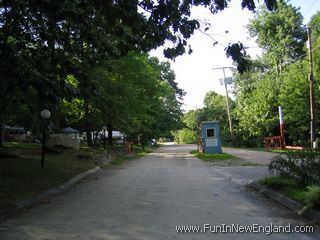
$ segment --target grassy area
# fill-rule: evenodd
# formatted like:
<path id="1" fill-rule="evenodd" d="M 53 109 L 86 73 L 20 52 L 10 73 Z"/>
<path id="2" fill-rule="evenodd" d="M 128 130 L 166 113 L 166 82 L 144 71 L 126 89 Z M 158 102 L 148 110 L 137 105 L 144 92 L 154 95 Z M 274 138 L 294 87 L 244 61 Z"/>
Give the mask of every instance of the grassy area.
<path id="1" fill-rule="evenodd" d="M 218 153 L 210 154 L 200 153 L 196 150 L 190 152 L 198 158 L 203 160 L 206 161 L 210 162 L 226 160 L 236 158 L 236 157 L 230 154 L 224 153 Z"/>
<path id="2" fill-rule="evenodd" d="M 270 151 L 272 151 L 272 152 L 277 153 L 281 153 L 296 152 L 301 152 L 304 150 L 299 150 L 285 149 L 275 149 Z"/>
<path id="3" fill-rule="evenodd" d="M 74 176 L 95 166 L 95 162 L 91 160 L 94 154 L 90 154 L 83 151 L 79 151 L 67 150 L 60 154 L 54 153 L 45 153 L 44 169 L 41 168 L 41 144 L 29 143 L 5 143 L 5 151 L 12 151 L 19 153 L 20 157 L 0 158 L 0 206 L 3 206 L 11 202 L 27 198 L 44 191 L 52 187 L 57 186 L 65 182 Z"/>
<path id="4" fill-rule="evenodd" d="M 259 180 L 259 183 L 267 186 L 275 190 L 280 190 L 284 188 L 298 188 L 298 184 L 297 180 L 291 178 L 287 178 L 281 177 L 275 176 L 277 177 L 269 177 Z"/>
<path id="5" fill-rule="evenodd" d="M 92 159 L 104 153 L 104 146 L 97 146 L 93 147 L 81 146 L 80 151 L 70 150 L 66 150 L 62 153 L 45 153 L 44 169 L 41 168 L 41 144 L 31 143 L 6 142 L 3 148 L 0 148 L 0 151 L 13 152 L 21 157 L 0 157 L 0 208 L 12 202 L 24 199 L 35 195 L 45 191 L 53 187 L 61 185 L 76 175 L 94 167 L 99 164 Z M 119 155 L 114 155 L 118 158 L 112 161 L 107 165 L 119 165 L 126 161 L 136 159 L 151 152 L 153 147 L 146 147 L 144 151 L 139 147 L 134 146 L 134 153 L 126 156 L 121 156 L 123 146 L 107 146 L 106 150 L 110 152 L 119 153 Z"/>
<path id="6" fill-rule="evenodd" d="M 265 185 L 269 188 L 278 192 L 292 199 L 302 203 L 308 206 L 308 205 L 313 206 L 316 210 L 320 210 L 320 196 L 315 197 L 314 199 L 314 194 L 310 189 L 299 186 L 297 179 L 280 177 L 276 176 L 277 177 L 269 177 L 259 180 L 259 184 Z"/>
<path id="7" fill-rule="evenodd" d="M 265 185 L 269 188 L 274 190 L 287 196 L 295 200 L 300 202 L 304 202 L 307 190 L 306 189 L 299 186 L 297 180 L 291 178 L 287 178 L 281 177 L 275 176 L 277 177 L 269 177 L 259 180 L 259 184 Z"/>
<path id="8" fill-rule="evenodd" d="M 103 154 L 106 150 L 106 152 L 114 150 L 122 150 L 123 148 L 123 146 L 122 145 L 118 145 L 108 146 L 107 144 L 105 149 L 103 148 L 105 147 L 101 144 L 97 146 L 94 146 L 90 147 L 86 145 L 88 144 L 81 144 L 80 148 L 81 148 L 82 151 L 92 154 Z"/>

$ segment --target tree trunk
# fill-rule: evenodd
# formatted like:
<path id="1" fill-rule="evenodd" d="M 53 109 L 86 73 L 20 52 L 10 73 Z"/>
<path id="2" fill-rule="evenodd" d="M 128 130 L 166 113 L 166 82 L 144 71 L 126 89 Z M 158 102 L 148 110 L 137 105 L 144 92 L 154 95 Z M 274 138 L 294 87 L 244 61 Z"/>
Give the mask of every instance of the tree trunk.
<path id="1" fill-rule="evenodd" d="M 86 119 L 85 125 L 85 129 L 87 140 L 87 145 L 89 146 L 93 146 L 93 142 L 90 128 L 90 124 Z"/>
<path id="2" fill-rule="evenodd" d="M 60 107 L 61 106 L 57 107 L 57 111 L 55 112 L 53 121 L 54 121 L 56 127 L 56 131 L 59 132 L 61 132 L 62 128 L 61 130 L 61 112 Z"/>
<path id="3" fill-rule="evenodd" d="M 84 99 L 85 116 L 85 130 L 87 138 L 87 145 L 89 146 L 93 146 L 92 136 L 91 133 L 91 129 L 89 119 L 89 108 L 88 103 L 86 99 Z"/>
<path id="4" fill-rule="evenodd" d="M 112 125 L 110 122 L 107 124 L 108 138 L 108 145 L 111 146 L 113 145 L 113 137 L 112 130 L 113 132 Z"/>
<path id="5" fill-rule="evenodd" d="M 4 124 L 0 124 L 0 147 L 4 146 L 3 145 L 4 135 L 5 128 L 4 130 Z"/>
<path id="6" fill-rule="evenodd" d="M 141 147 L 144 152 L 145 149 L 145 145 L 146 147 L 148 137 L 146 135 L 142 135 L 140 139 L 140 141 Z"/>

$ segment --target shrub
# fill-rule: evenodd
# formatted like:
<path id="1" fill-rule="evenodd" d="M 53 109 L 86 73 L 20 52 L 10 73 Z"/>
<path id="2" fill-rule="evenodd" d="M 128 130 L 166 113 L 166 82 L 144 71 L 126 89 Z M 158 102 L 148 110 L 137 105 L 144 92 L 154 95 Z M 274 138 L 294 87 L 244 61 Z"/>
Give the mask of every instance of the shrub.
<path id="1" fill-rule="evenodd" d="M 316 206 L 319 206 L 320 204 L 320 187 L 318 186 L 308 186 L 307 189 L 307 191 L 305 192 L 303 201 L 305 205 L 304 206 L 304 207 L 297 213 L 302 214 L 308 210 Z"/>
<path id="2" fill-rule="evenodd" d="M 178 138 L 179 136 L 179 143 L 184 143 L 188 144 L 192 143 L 196 143 L 196 133 L 190 129 L 186 128 L 185 128 L 179 131 L 179 133 Z"/>
<path id="3" fill-rule="evenodd" d="M 273 158 L 270 163 L 269 167 L 269 171 L 279 176 L 289 178 L 293 178 L 297 179 L 300 185 L 303 186 L 316 185 L 320 185 L 320 166 L 319 153 L 312 151 L 303 151 L 299 152 L 291 152 L 283 153 Z"/>
<path id="4" fill-rule="evenodd" d="M 307 187 L 308 191 L 306 193 L 305 199 L 304 203 L 305 202 L 307 208 L 311 208 L 315 205 L 319 205 L 320 203 L 320 186 L 309 186 Z"/>

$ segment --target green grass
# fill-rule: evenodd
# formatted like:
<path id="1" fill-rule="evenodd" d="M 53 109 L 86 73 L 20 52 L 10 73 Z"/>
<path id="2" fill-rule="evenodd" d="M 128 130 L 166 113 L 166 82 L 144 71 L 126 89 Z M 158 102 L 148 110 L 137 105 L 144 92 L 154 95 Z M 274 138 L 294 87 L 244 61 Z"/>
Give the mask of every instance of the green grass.
<path id="1" fill-rule="evenodd" d="M 283 149 L 276 149 L 272 150 L 272 152 L 277 153 L 281 153 L 296 152 L 301 152 L 304 150 L 297 150 Z"/>
<path id="2" fill-rule="evenodd" d="M 93 154 L 102 154 L 106 151 L 117 150 L 122 150 L 123 148 L 123 146 L 121 145 L 116 145 L 110 146 L 106 145 L 106 149 L 104 149 L 104 146 L 100 144 L 101 145 L 97 145 L 90 147 L 85 144 L 81 144 L 80 148 L 85 152 Z"/>
<path id="3" fill-rule="evenodd" d="M 27 143 L 6 143 L 5 149 L 11 148 L 20 153 L 21 157 L 7 158 L 0 158 L 0 207 L 12 202 L 24 199 L 47 190 L 55 186 L 62 184 L 76 175 L 89 169 L 94 167 L 97 164 L 91 160 L 93 155 L 82 151 L 67 150 L 63 153 L 59 154 L 55 153 L 45 153 L 44 169 L 41 168 L 41 144 Z"/>
<path id="4" fill-rule="evenodd" d="M 16 148 L 22 150 L 34 149 L 38 149 L 40 145 L 40 144 L 33 143 L 29 142 L 4 142 L 3 145 L 5 148 L 12 148 L 12 149 Z"/>
<path id="5" fill-rule="evenodd" d="M 281 193 L 285 195 L 294 200 L 304 203 L 306 199 L 307 193 L 307 191 L 305 189 L 301 188 L 292 188 L 288 187 L 288 188 L 280 190 Z"/>
<path id="6" fill-rule="evenodd" d="M 277 177 L 267 177 L 258 181 L 259 183 L 267 186 L 276 190 L 286 188 L 297 188 L 298 186 L 298 181 L 294 179 L 281 177 L 275 176 Z"/>
<path id="7" fill-rule="evenodd" d="M 310 203 L 309 194 L 310 196 L 310 189 L 308 192 L 308 189 L 300 186 L 299 185 L 297 180 L 292 178 L 287 178 L 281 177 L 275 176 L 277 177 L 269 177 L 262 179 L 258 181 L 260 184 L 265 185 L 268 187 L 296 201 L 306 204 Z M 315 204 L 315 209 L 319 211 L 320 202 L 319 204 Z"/>
<path id="8" fill-rule="evenodd" d="M 221 161 L 231 159 L 236 157 L 230 154 L 224 153 L 218 153 L 210 154 L 200 153 L 196 150 L 190 152 L 198 158 L 203 160 L 206 161 L 210 162 L 215 161 Z"/>

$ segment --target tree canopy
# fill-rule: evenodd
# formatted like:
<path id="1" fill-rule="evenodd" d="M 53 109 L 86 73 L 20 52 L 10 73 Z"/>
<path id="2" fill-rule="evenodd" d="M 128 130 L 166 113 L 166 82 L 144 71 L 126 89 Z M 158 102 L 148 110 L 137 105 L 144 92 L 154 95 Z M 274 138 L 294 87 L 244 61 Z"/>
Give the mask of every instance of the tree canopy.
<path id="1" fill-rule="evenodd" d="M 303 25 L 301 14 L 298 9 L 285 2 L 279 1 L 277 10 L 269 12 L 262 8 L 248 25 L 248 29 L 253 36 L 257 36 L 257 44 L 264 49 L 262 57 L 252 62 L 250 68 L 246 73 L 235 75 L 235 83 L 236 106 L 233 114 L 237 117 L 237 132 L 242 134 L 243 138 L 251 139 L 258 138 L 261 144 L 262 137 L 279 135 L 279 127 L 278 106 L 281 106 L 284 114 L 285 132 L 287 144 L 302 145 L 309 146 L 310 122 L 310 93 L 308 75 L 308 56 L 305 44 L 307 27 Z M 319 77 L 319 69 L 318 65 L 320 57 L 319 48 L 319 12 L 312 17 L 308 27 L 310 27 L 312 32 L 314 71 L 315 79 Z M 319 86 L 316 80 L 315 91 L 315 114 L 319 114 L 318 106 L 319 104 Z M 319 124 L 319 118 L 316 123 Z"/>
<path id="2" fill-rule="evenodd" d="M 292 6 L 292 5 L 282 1 L 278 1 L 278 6 L 276 10 L 271 12 L 263 5 L 257 12 L 254 18 L 250 22 L 248 26 L 249 33 L 253 37 L 257 37 L 257 44 L 264 49 L 264 57 L 269 61 L 271 65 L 275 66 L 278 73 L 282 71 L 280 70 L 287 64 L 294 62 L 302 56 L 305 52 L 304 45 L 307 38 L 305 29 L 303 27 L 303 18 L 298 8 Z"/>
<path id="3" fill-rule="evenodd" d="M 89 133 L 92 122 L 98 123 L 95 118 L 101 110 L 97 108 L 104 102 L 98 96 L 107 94 L 100 88 L 114 81 L 120 81 L 109 88 L 110 95 L 119 90 L 120 83 L 127 84 L 126 80 L 120 80 L 116 77 L 106 80 L 104 73 L 100 71 L 106 64 L 125 56 L 132 52 L 146 52 L 167 43 L 169 47 L 164 50 L 165 56 L 172 59 L 184 53 L 190 47 L 187 40 L 200 26 L 200 22 L 191 17 L 192 7 L 201 6 L 207 7 L 214 14 L 228 7 L 229 0 L 215 0 L 153 1 L 145 0 L 123 1 L 100 0 L 64 1 L 42 0 L 11 1 L 4 0 L 0 2 L 0 64 L 1 86 L 0 92 L 2 99 L 0 104 L 1 122 L 6 124 L 23 125 L 31 128 L 37 126 L 41 118 L 36 113 L 45 108 L 51 109 L 53 129 L 59 130 L 64 123 L 65 109 L 69 108 L 82 107 L 82 111 L 75 111 L 75 116 L 68 115 L 68 119 L 81 118 Z M 226 49 L 228 56 L 234 57 L 243 70 L 243 50 L 240 45 L 235 44 Z M 162 90 L 173 88 L 179 98 L 183 95 L 172 80 L 172 72 L 163 70 L 169 83 L 162 83 Z M 254 0 L 242 0 L 242 7 L 251 10 L 255 9 Z M 122 97 L 103 100 L 110 105 L 122 105 Z M 264 0 L 266 7 L 270 10 L 276 9 L 276 0 Z M 166 111 L 171 114 L 177 110 L 167 107 Z M 131 94 L 129 82 L 127 89 L 121 89 Z M 122 113 L 113 111 L 121 120 Z M 73 77 L 76 82 L 76 86 L 69 82 Z M 163 101 L 168 101 L 173 98 L 166 97 Z M 166 69 L 166 63 L 159 68 Z M 105 116 L 110 116 L 106 111 Z"/>

